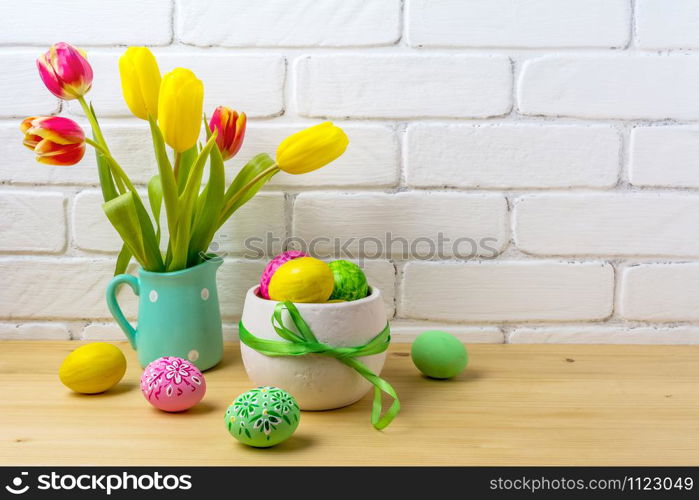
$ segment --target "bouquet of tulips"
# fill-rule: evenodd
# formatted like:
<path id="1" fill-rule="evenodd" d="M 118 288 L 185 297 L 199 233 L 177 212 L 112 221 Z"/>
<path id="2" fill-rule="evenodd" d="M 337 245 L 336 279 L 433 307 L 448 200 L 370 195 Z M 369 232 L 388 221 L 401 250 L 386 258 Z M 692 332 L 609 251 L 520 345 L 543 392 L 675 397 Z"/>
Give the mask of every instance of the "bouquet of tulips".
<path id="1" fill-rule="evenodd" d="M 189 69 L 177 68 L 161 77 L 157 61 L 148 48 L 130 46 L 118 61 L 123 95 L 129 109 L 137 118 L 148 121 L 159 172 L 148 182 L 147 191 L 153 220 L 131 180 L 111 153 L 92 106 L 84 97 L 92 87 L 93 72 L 85 53 L 66 43 L 57 43 L 36 60 L 40 77 L 50 92 L 62 100 L 78 100 L 92 128 L 92 138 L 88 138 L 76 121 L 60 116 L 27 117 L 21 124 L 25 145 L 34 151 L 39 162 L 52 165 L 74 165 L 82 159 L 87 144 L 95 149 L 105 214 L 123 240 L 115 274 L 124 273 L 132 257 L 148 272 L 171 272 L 191 267 L 201 263 L 217 230 L 269 180 L 280 170 L 290 174 L 301 174 L 315 170 L 338 158 L 348 146 L 348 138 L 342 130 L 328 121 L 289 136 L 277 148 L 275 161 L 265 152 L 252 157 L 226 188 L 224 162 L 234 157 L 242 145 L 246 127 L 246 116 L 223 106 L 216 107 L 208 124 L 203 113 L 204 84 Z M 160 213 L 164 204 L 169 240 L 165 251 L 161 250 Z M 206 141 L 199 142 L 203 119 Z M 203 186 L 202 179 L 208 163 L 208 182 Z"/>

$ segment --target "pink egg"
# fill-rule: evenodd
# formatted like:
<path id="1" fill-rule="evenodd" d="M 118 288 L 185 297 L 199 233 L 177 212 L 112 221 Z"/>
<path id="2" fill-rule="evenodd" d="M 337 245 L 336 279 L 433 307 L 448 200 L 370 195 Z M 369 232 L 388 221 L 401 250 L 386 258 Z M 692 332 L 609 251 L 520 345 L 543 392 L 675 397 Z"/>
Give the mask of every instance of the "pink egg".
<path id="1" fill-rule="evenodd" d="M 270 281 L 273 275 L 280 266 L 289 261 L 298 258 L 307 256 L 306 254 L 300 251 L 290 250 L 276 256 L 268 263 L 262 274 L 260 281 L 259 294 L 266 299 L 270 299 L 268 291 Z"/>
<path id="2" fill-rule="evenodd" d="M 152 405 L 161 410 L 169 412 L 177 412 L 186 410 L 197 404 L 203 397 L 206 391 L 206 382 L 200 370 L 187 360 L 177 357 L 166 356 L 159 358 L 148 364 L 142 375 L 140 384 L 143 395 Z"/>

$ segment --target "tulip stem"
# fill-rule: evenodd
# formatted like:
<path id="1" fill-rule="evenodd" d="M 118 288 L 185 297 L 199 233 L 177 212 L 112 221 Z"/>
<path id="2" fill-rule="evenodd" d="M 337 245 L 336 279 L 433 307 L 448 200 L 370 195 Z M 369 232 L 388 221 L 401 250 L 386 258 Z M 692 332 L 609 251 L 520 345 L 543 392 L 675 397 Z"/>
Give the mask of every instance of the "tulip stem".
<path id="1" fill-rule="evenodd" d="M 111 155 L 108 150 L 98 143 L 86 137 L 85 139 L 86 143 L 90 145 L 100 152 L 109 163 L 115 177 L 117 183 L 123 182 L 130 191 L 136 192 L 136 191 L 128 176 L 117 162 Z"/>
<path id="2" fill-rule="evenodd" d="M 82 96 L 77 98 L 90 124 L 96 139 L 103 147 L 109 155 L 109 149 L 105 140 L 98 122 L 97 121 L 85 99 Z"/>
<path id="3" fill-rule="evenodd" d="M 109 168 L 110 173 L 111 173 L 113 178 L 119 194 L 124 194 L 126 191 L 126 187 L 125 189 L 124 184 L 120 177 L 114 175 L 112 171 L 113 169 Z M 106 161 L 109 163 L 109 160 Z"/>
<path id="4" fill-rule="evenodd" d="M 135 190 L 128 177 L 116 161 L 111 155 L 109 149 L 98 122 L 90 106 L 88 105 L 83 96 L 79 96 L 78 100 L 91 126 L 96 142 L 86 138 L 86 142 L 100 151 L 105 158 L 109 162 L 113 177 L 118 190 L 122 195 L 125 190 L 124 185 L 125 183 L 128 189 L 135 192 Z"/>
<path id="5" fill-rule="evenodd" d="M 175 152 L 174 161 L 174 165 L 173 169 L 175 181 L 179 183 L 179 172 L 181 161 L 181 153 L 177 152 Z"/>
<path id="6" fill-rule="evenodd" d="M 239 201 L 244 196 L 246 192 L 261 180 L 274 172 L 280 170 L 276 163 L 275 163 L 261 172 L 239 189 L 228 201 L 221 212 L 218 223 L 219 228 L 223 225 L 228 217 L 225 217 L 225 215 L 235 203 Z"/>

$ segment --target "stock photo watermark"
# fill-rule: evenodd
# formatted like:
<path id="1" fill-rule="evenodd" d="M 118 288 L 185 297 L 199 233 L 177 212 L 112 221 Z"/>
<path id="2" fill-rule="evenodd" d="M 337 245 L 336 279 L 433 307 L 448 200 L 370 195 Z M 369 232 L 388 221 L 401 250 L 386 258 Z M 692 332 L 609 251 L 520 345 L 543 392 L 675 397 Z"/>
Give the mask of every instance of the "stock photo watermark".
<path id="1" fill-rule="evenodd" d="M 394 235 L 387 231 L 382 238 L 374 236 L 350 237 L 316 237 L 309 240 L 295 236 L 284 238 L 268 231 L 262 236 L 253 236 L 245 238 L 242 242 L 242 249 L 235 254 L 246 259 L 260 259 L 283 250 L 297 250 L 310 255 L 318 255 L 335 259 L 354 259 L 360 261 L 381 258 L 393 258 L 407 260 L 461 259 L 466 260 L 475 258 L 486 259 L 494 259 L 499 253 L 499 239 L 494 237 L 472 238 L 468 237 L 450 238 L 439 232 L 431 236 L 423 236 L 412 239 Z M 208 249 L 207 258 L 223 258 L 229 255 L 229 242 L 236 240 L 227 234 L 220 234 Z"/>

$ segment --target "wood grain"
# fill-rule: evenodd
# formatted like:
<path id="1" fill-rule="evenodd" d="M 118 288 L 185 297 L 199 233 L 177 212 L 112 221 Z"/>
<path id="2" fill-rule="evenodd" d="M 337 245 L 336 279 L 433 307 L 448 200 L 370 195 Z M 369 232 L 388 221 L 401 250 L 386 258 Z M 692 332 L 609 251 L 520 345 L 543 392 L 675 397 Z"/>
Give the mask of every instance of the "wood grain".
<path id="1" fill-rule="evenodd" d="M 141 369 L 127 344 L 119 344 L 130 362 L 125 378 L 117 387 L 99 396 L 76 395 L 62 386 L 57 377 L 58 366 L 76 342 L 5 342 L 0 343 L 0 464 L 68 465 L 85 464 L 136 465 L 285 465 L 320 464 L 386 465 L 391 464 L 445 465 L 699 465 L 699 347 L 682 346 L 498 345 L 470 345 L 471 364 L 464 374 L 451 381 L 436 381 L 421 377 L 410 362 L 408 344 L 392 345 L 383 376 L 395 386 L 402 400 L 403 411 L 389 428 L 379 433 L 369 425 L 369 396 L 351 407 L 329 412 L 303 412 L 300 427 L 292 439 L 272 449 L 253 449 L 240 444 L 228 435 L 223 423 L 224 410 L 236 395 L 250 388 L 236 345 L 227 345 L 223 364 L 206 373 L 208 391 L 203 403 L 183 414 L 167 414 L 151 408 L 141 396 L 138 384 Z"/>

